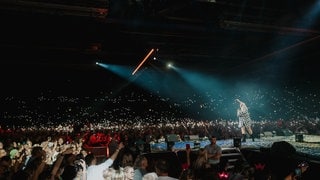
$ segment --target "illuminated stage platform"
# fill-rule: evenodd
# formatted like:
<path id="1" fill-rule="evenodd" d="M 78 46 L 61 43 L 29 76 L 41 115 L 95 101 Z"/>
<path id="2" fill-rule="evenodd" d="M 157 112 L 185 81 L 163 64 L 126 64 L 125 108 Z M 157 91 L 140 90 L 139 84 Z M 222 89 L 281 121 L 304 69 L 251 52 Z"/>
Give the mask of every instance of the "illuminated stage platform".
<path id="1" fill-rule="evenodd" d="M 266 137 L 256 138 L 254 143 L 249 137 L 246 142 L 241 142 L 241 148 L 251 148 L 255 149 L 264 148 L 270 148 L 274 142 L 285 141 L 289 143 L 294 146 L 297 152 L 305 154 L 320 159 L 320 135 L 303 135 L 303 139 L 301 142 L 297 142 L 296 135 L 289 136 L 280 136 Z M 201 148 L 210 143 L 210 140 L 200 140 L 198 141 L 186 141 L 174 142 L 173 149 L 182 150 L 186 148 L 186 144 L 190 144 L 191 148 L 195 149 L 195 142 L 199 144 Z M 161 143 L 155 143 L 150 145 L 150 146 L 152 152 L 167 151 L 167 145 L 166 141 Z M 234 147 L 234 139 L 226 139 L 224 140 L 217 140 L 217 144 L 223 148 L 227 148 Z"/>
<path id="2" fill-rule="evenodd" d="M 267 164 L 269 156 L 269 151 L 274 143 L 284 141 L 289 143 L 296 149 L 297 155 L 294 161 L 300 162 L 301 160 L 306 161 L 310 164 L 307 172 L 304 173 L 304 179 L 320 179 L 320 174 L 318 173 L 320 168 L 320 136 L 312 135 L 303 135 L 303 140 L 299 139 L 298 142 L 295 134 L 290 136 L 272 136 L 256 138 L 254 142 L 248 138 L 246 142 L 240 142 L 240 147 L 235 147 L 235 139 L 217 140 L 217 144 L 222 147 L 222 158 L 227 159 L 230 163 L 230 165 L 235 165 L 231 163 L 237 162 L 243 157 L 246 162 L 253 166 L 256 164 Z M 144 153 L 150 162 L 154 162 L 157 158 L 164 158 L 170 161 L 174 166 L 179 168 L 174 169 L 171 175 L 174 177 L 178 178 L 181 172 L 181 164 L 186 157 L 186 144 L 190 144 L 190 148 L 192 148 L 191 158 L 196 157 L 198 149 L 202 148 L 211 142 L 208 140 L 192 140 L 188 141 L 179 141 L 169 144 L 170 148 L 177 151 L 172 151 L 168 149 L 168 143 L 166 142 L 150 144 L 150 148 L 151 152 L 148 151 Z M 87 149 L 100 158 L 101 162 L 106 159 L 106 147 L 93 147 Z M 282 146 L 285 151 L 288 146 Z M 239 137 L 236 141 L 240 141 Z"/>

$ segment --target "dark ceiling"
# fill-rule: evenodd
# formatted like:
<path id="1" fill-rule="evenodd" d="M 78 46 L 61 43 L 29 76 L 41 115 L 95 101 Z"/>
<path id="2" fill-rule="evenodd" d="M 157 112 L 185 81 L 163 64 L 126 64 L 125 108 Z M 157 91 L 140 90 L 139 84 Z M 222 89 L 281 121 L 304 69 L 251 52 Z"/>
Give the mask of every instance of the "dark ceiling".
<path id="1" fill-rule="evenodd" d="M 320 13 L 313 13 L 314 16 L 310 16 L 312 7 L 316 7 L 316 1 L 294 0 L 209 0 L 142 0 L 138 1 L 122 0 L 84 0 L 76 1 L 48 0 L 44 1 L 30 0 L 12 1 L 1 1 L 1 32 L 0 45 L 3 57 L 1 61 L 2 66 L 22 64 L 24 68 L 29 65 L 64 66 L 75 66 L 82 67 L 93 63 L 98 59 L 106 63 L 116 63 L 136 66 L 152 48 L 159 49 L 154 55 L 161 61 L 172 61 L 179 66 L 201 70 L 224 75 L 237 73 L 272 74 L 274 69 L 281 71 L 283 67 L 290 69 L 288 73 L 297 74 L 297 77 L 310 77 L 315 75 L 319 64 L 320 26 L 319 19 Z M 155 62 L 151 60 L 147 63 Z"/>

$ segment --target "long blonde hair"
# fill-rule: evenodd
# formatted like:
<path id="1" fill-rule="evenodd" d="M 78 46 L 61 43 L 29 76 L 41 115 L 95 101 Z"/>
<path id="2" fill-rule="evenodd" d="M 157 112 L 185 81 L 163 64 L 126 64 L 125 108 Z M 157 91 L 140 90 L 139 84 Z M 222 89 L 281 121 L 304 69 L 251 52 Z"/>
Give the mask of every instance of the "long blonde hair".
<path id="1" fill-rule="evenodd" d="M 198 153 L 198 155 L 195 161 L 193 167 L 194 165 L 195 170 L 196 169 L 206 168 L 207 166 L 207 151 L 205 149 L 201 148 Z"/>
<path id="2" fill-rule="evenodd" d="M 123 173 L 123 168 L 121 167 L 117 170 L 116 170 L 113 168 L 106 168 L 108 169 L 104 170 L 103 175 L 104 179 L 107 180 L 124 180 L 125 178 L 124 171 Z"/>

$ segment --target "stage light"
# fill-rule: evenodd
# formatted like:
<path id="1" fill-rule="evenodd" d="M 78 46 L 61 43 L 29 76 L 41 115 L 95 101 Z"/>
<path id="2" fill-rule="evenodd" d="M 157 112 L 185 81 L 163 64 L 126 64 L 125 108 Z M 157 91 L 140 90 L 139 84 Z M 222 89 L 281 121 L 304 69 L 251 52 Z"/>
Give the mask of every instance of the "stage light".
<path id="1" fill-rule="evenodd" d="M 102 63 L 96 62 L 96 65 L 98 65 L 104 68 L 108 68 L 109 66 L 109 65 Z"/>
<path id="2" fill-rule="evenodd" d="M 227 180 L 229 178 L 229 174 L 227 172 L 223 171 L 221 172 L 219 172 L 218 175 L 220 180 L 225 180 L 223 179 Z"/>
<path id="3" fill-rule="evenodd" d="M 154 51 L 154 49 L 151 49 L 147 55 L 145 57 L 136 68 L 132 73 L 132 75 L 134 75 L 144 63 L 150 56 Z"/>

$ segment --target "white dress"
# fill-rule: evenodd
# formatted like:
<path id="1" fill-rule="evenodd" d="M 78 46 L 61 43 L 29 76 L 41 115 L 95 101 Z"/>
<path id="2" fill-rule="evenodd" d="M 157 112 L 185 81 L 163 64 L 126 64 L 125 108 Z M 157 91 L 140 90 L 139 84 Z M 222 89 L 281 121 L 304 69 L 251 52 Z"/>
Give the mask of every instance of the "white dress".
<path id="1" fill-rule="evenodd" d="M 241 104 L 239 109 L 237 111 L 237 115 L 239 119 L 239 123 L 238 126 L 239 128 L 244 127 L 250 127 L 252 122 L 250 116 L 249 111 L 248 113 L 248 109 L 245 104 Z"/>

